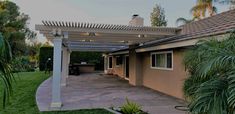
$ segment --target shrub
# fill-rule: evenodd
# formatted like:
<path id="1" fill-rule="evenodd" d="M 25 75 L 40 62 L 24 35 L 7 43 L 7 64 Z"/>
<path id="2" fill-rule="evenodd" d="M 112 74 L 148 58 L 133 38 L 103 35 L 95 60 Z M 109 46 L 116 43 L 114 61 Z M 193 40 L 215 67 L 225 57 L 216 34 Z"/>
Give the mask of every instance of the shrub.
<path id="1" fill-rule="evenodd" d="M 189 108 L 191 113 L 196 114 L 234 114 L 235 110 L 235 51 L 235 32 L 228 37 L 229 38 L 225 37 L 223 41 L 214 39 L 212 40 L 201 41 L 187 53 L 184 59 L 184 63 L 186 67 L 189 72 L 189 77 L 185 80 L 184 87 L 184 93 L 187 98 L 189 102 Z"/>
<path id="2" fill-rule="evenodd" d="M 30 72 L 35 71 L 35 64 L 30 62 L 29 57 L 27 56 L 19 56 L 21 57 L 17 57 L 12 60 L 12 64 L 13 72 Z"/>
<path id="3" fill-rule="evenodd" d="M 141 106 L 136 103 L 129 101 L 126 97 L 126 104 L 124 104 L 121 108 L 121 112 L 124 114 L 141 114 L 142 110 L 141 112 Z"/>
<path id="4" fill-rule="evenodd" d="M 48 58 L 52 58 L 51 59 L 50 63 L 48 63 L 47 68 L 47 69 L 52 70 L 53 58 L 53 47 L 42 47 L 40 48 L 39 59 L 39 67 L 40 71 L 44 71 L 47 63 L 48 61 Z"/>

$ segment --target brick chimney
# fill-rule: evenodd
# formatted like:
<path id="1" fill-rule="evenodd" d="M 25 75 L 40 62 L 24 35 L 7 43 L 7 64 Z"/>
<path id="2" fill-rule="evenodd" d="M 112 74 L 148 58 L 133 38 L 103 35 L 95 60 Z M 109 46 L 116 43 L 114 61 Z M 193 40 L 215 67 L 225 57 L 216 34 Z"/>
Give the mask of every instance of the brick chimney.
<path id="1" fill-rule="evenodd" d="M 137 14 L 135 14 L 131 17 L 133 18 L 129 21 L 129 25 L 132 26 L 144 26 L 144 19 Z"/>

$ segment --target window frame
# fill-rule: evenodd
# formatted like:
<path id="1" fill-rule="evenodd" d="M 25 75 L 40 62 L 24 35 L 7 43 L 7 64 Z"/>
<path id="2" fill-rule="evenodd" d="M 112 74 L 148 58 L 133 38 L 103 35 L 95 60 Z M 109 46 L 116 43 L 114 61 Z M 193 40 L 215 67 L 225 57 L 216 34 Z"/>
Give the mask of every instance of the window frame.
<path id="1" fill-rule="evenodd" d="M 150 55 L 150 68 L 152 69 L 165 70 L 173 70 L 173 62 L 174 64 L 173 59 L 174 61 L 173 56 L 173 51 L 162 51 L 160 52 L 151 52 Z M 170 53 L 172 57 L 171 56 L 172 61 L 171 59 L 172 63 L 171 67 L 172 66 L 171 68 L 167 68 L 167 58 L 166 59 L 166 66 L 165 64 L 166 67 L 156 67 L 158 66 L 154 67 L 153 68 L 152 61 L 152 55 L 155 55 L 155 59 L 157 54 L 163 54 L 168 55 L 166 54 Z M 155 65 L 157 65 L 156 62 L 156 60 L 155 61 Z"/>
<path id="2" fill-rule="evenodd" d="M 111 56 L 109 56 L 108 59 L 108 69 L 113 69 L 113 57 Z M 112 66 L 112 67 L 110 67 L 110 58 L 112 58 L 112 64 L 111 62 Z"/>
<path id="3" fill-rule="evenodd" d="M 120 67 L 121 63 L 120 62 L 117 66 L 118 58 L 121 59 L 122 56 L 116 56 L 115 59 L 115 67 Z"/>

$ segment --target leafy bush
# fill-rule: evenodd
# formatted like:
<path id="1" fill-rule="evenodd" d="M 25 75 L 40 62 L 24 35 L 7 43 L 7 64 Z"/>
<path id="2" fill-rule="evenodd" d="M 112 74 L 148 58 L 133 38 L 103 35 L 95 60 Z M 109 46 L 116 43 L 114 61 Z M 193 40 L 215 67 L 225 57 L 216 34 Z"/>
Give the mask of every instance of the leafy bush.
<path id="1" fill-rule="evenodd" d="M 30 60 L 29 56 L 19 56 L 21 57 L 17 57 L 12 60 L 13 72 L 28 72 L 35 71 L 35 64 L 30 62 Z"/>
<path id="2" fill-rule="evenodd" d="M 136 103 L 129 101 L 126 97 L 126 104 L 124 104 L 121 108 L 121 112 L 124 114 L 141 114 L 142 110 L 141 112 L 141 106 Z"/>
<path id="3" fill-rule="evenodd" d="M 53 47 L 42 47 L 40 48 L 39 57 L 39 67 L 40 71 L 44 71 L 47 63 L 48 63 L 48 58 L 51 58 L 51 62 L 50 60 L 51 63 L 47 65 L 47 69 L 52 70 L 53 60 Z"/>
<path id="4" fill-rule="evenodd" d="M 189 102 L 189 107 L 190 111 L 194 114 L 234 114 L 235 110 L 235 44 L 235 32 L 227 38 L 223 40 L 217 40 L 201 41 L 192 49 L 187 53 L 184 59 L 184 63 L 190 75 L 186 80 L 184 84 L 184 93 L 190 103 Z"/>

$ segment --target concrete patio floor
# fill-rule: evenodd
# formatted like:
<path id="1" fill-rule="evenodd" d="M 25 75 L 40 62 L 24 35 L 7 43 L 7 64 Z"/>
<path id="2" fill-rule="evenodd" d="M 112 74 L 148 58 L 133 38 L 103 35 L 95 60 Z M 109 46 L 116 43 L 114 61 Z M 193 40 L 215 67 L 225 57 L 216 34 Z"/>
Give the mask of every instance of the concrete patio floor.
<path id="1" fill-rule="evenodd" d="M 126 97 L 130 100 L 140 104 L 144 111 L 148 111 L 151 114 L 185 114 L 185 112 L 175 110 L 173 106 L 185 104 L 181 101 L 163 94 L 153 90 L 143 87 L 136 87 L 129 85 L 127 81 L 118 78 L 114 76 L 101 75 L 96 73 L 93 74 L 85 74 L 78 76 L 69 76 L 66 87 L 62 87 L 62 99 L 63 105 L 60 110 L 69 110 L 82 109 L 101 108 L 105 108 L 113 106 L 117 107 L 122 105 L 125 101 Z M 36 96 L 36 100 L 40 111 L 49 111 L 54 109 L 50 109 L 51 93 L 51 78 L 41 84 L 37 91 Z"/>

